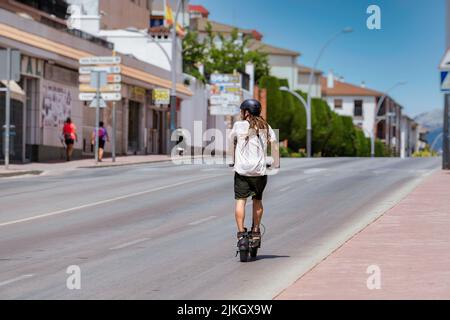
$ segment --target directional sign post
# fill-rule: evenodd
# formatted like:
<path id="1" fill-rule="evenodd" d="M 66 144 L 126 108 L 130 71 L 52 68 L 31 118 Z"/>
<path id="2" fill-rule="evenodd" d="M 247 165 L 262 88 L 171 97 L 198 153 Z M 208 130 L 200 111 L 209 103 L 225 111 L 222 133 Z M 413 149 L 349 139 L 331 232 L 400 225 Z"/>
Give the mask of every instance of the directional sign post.
<path id="1" fill-rule="evenodd" d="M 5 107 L 5 121 L 4 144 L 4 155 L 5 168 L 7 171 L 9 167 L 10 145 L 10 102 L 10 80 L 16 81 L 20 81 L 20 62 L 21 58 L 19 50 L 13 50 L 9 48 L 5 50 L 0 50 L 0 80 L 6 80 L 6 92 L 5 96 L 6 100 Z"/>
<path id="2" fill-rule="evenodd" d="M 440 71 L 440 78 L 441 90 L 444 94 L 444 117 L 443 122 L 444 126 L 443 131 L 443 161 L 442 168 L 445 170 L 450 170 L 450 49 L 446 51 L 446 52 L 441 62 L 439 67 Z"/>
<path id="3" fill-rule="evenodd" d="M 79 59 L 80 66 L 81 65 L 99 65 L 104 64 L 108 65 L 115 64 L 120 64 L 121 62 L 121 57 L 117 56 L 112 56 L 100 57 L 94 56 L 92 57 L 87 57 Z"/>
<path id="4" fill-rule="evenodd" d="M 106 101 L 113 101 L 113 129 L 112 154 L 113 162 L 115 162 L 115 101 L 121 101 L 121 69 L 120 64 L 122 58 L 114 55 L 109 57 L 84 57 L 79 60 L 80 65 L 79 72 L 80 91 L 79 98 L 82 101 L 91 101 L 89 106 L 96 109 L 95 142 L 95 162 L 98 163 L 99 137 L 99 118 L 100 108 L 107 108 Z"/>

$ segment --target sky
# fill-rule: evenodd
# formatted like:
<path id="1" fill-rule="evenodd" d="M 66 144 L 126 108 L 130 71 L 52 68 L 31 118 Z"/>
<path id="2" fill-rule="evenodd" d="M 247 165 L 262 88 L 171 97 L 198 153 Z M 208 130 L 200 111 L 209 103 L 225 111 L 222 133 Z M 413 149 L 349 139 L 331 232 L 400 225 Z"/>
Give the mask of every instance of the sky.
<path id="1" fill-rule="evenodd" d="M 322 46 L 333 34 L 346 27 L 351 27 L 353 32 L 339 37 L 328 47 L 319 63 L 318 68 L 326 73 L 332 70 L 336 74 L 344 77 L 344 81 L 358 85 L 364 80 L 367 87 L 383 92 L 399 81 L 407 81 L 405 85 L 395 89 L 390 95 L 403 106 L 406 113 L 412 116 L 438 108 L 443 108 L 443 96 L 439 89 L 440 82 L 438 66 L 445 52 L 445 0 L 263 0 L 191 0 L 189 4 L 201 4 L 210 11 L 210 19 L 215 21 L 233 25 L 247 29 L 256 29 L 264 35 L 263 42 L 273 45 L 300 52 L 299 63 L 308 66 L 312 66 Z M 381 30 L 368 30 L 366 22 L 369 16 L 366 11 L 371 4 L 381 7 Z"/>

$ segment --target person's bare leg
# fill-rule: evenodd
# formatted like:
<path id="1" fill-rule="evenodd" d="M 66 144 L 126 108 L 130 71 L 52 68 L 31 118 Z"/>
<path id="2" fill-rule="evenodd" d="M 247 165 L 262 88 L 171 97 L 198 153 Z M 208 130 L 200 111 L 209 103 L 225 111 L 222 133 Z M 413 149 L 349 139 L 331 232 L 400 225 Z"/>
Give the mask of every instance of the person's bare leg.
<path id="1" fill-rule="evenodd" d="M 104 148 L 99 148 L 99 160 L 102 161 L 103 157 L 104 150 L 102 149 Z"/>
<path id="2" fill-rule="evenodd" d="M 67 159 L 70 161 L 72 158 L 73 148 L 73 144 L 69 144 L 67 147 Z"/>
<path id="3" fill-rule="evenodd" d="M 262 200 L 253 200 L 253 229 L 252 231 L 256 232 L 260 231 L 260 225 L 263 214 L 263 207 Z"/>
<path id="4" fill-rule="evenodd" d="M 246 199 L 238 199 L 240 200 L 236 200 L 235 211 L 235 217 L 238 229 L 239 232 L 243 232 L 245 231 L 244 227 L 245 219 L 245 213 Z"/>

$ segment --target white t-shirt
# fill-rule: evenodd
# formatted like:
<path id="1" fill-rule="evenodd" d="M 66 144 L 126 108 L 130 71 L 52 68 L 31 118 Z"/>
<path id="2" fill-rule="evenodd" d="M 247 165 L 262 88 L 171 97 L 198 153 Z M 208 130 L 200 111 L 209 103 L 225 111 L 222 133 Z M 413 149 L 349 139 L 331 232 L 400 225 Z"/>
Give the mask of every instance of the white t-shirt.
<path id="1" fill-rule="evenodd" d="M 256 133 L 256 129 L 249 132 L 249 121 L 236 121 L 229 136 L 229 140 L 232 146 L 233 144 L 234 138 L 237 137 L 237 143 L 235 153 L 235 157 L 234 170 L 239 174 L 245 176 L 262 176 L 266 175 L 266 170 L 267 134 L 266 130 L 259 130 L 259 139 Z M 269 141 L 272 142 L 276 141 L 276 135 L 269 125 Z M 250 138 L 246 141 L 247 136 Z"/>

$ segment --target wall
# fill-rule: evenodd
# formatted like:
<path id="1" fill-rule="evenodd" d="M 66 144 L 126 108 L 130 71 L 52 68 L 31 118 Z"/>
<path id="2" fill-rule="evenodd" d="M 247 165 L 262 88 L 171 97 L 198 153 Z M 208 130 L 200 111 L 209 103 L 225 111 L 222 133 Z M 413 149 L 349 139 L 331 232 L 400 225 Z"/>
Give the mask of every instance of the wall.
<path id="1" fill-rule="evenodd" d="M 299 73 L 298 76 L 298 81 L 296 86 L 295 89 L 301 90 L 301 91 L 306 93 L 308 90 L 309 77 L 310 75 L 306 73 Z M 311 88 L 311 96 L 314 98 L 318 98 L 322 97 L 321 90 L 320 75 L 319 77 L 316 73 L 313 78 L 313 82 Z"/>
<path id="2" fill-rule="evenodd" d="M 195 78 L 191 78 L 191 83 L 189 87 L 194 94 L 190 99 L 184 100 L 181 103 L 180 120 L 179 119 L 180 127 L 189 131 L 191 135 L 191 146 L 200 149 L 206 145 L 203 141 L 203 134 L 207 128 L 208 106 L 208 92 L 205 86 L 200 82 L 195 80 Z M 194 132 L 194 121 L 201 121 L 201 132 Z M 201 134 L 200 139 L 195 135 Z"/>
<path id="3" fill-rule="evenodd" d="M 296 58 L 291 56 L 273 55 L 269 55 L 270 74 L 278 78 L 283 79 L 287 79 L 289 84 L 290 89 L 295 87 L 298 81 L 297 77 L 297 73 Z"/>
<path id="4" fill-rule="evenodd" d="M 171 67 L 168 60 L 162 50 L 163 49 L 167 53 L 169 58 L 172 59 L 172 44 L 170 38 L 157 40 L 161 47 L 149 39 L 148 35 L 137 32 L 122 30 L 113 30 L 115 31 L 101 30 L 99 35 L 107 38 L 108 41 L 114 43 L 115 49 L 119 53 L 132 55 L 136 58 L 142 61 L 156 66 L 165 70 L 170 71 Z M 181 73 L 182 66 L 181 61 L 181 50 L 178 50 L 177 59 L 177 72 Z M 181 48 L 181 43 L 179 40 L 177 48 Z"/>
<path id="5" fill-rule="evenodd" d="M 101 29 L 124 29 L 128 27 L 132 27 L 140 29 L 147 29 L 150 25 L 150 12 L 146 0 L 139 0 L 135 1 L 127 0 L 114 1 L 108 0 L 100 0 L 100 11 L 103 11 L 107 14 L 102 17 L 101 24 Z"/>

